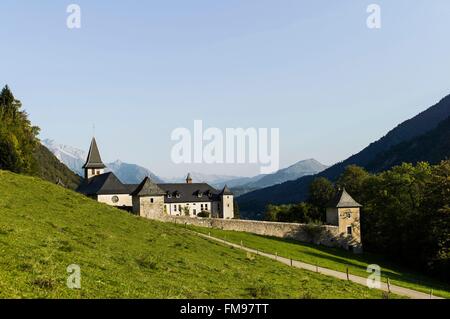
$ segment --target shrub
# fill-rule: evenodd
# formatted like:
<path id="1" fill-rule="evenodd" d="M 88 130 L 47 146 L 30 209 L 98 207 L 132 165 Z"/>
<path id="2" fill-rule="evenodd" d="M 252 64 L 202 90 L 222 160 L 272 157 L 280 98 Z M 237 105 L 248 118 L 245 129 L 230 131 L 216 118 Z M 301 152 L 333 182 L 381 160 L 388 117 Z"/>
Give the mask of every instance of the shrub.
<path id="1" fill-rule="evenodd" d="M 199 217 L 206 218 L 208 218 L 210 217 L 210 213 L 206 211 L 202 211 L 196 215 Z"/>

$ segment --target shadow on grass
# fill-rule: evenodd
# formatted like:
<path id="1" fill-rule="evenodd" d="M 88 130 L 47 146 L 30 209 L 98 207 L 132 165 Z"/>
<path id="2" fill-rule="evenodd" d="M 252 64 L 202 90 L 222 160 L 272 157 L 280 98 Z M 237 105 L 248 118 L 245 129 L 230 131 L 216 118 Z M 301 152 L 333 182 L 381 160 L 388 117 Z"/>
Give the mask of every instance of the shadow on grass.
<path id="1" fill-rule="evenodd" d="M 227 238 L 221 233 L 223 230 L 211 228 L 212 229 L 198 228 L 194 226 L 189 228 L 195 231 L 199 231 L 206 234 L 210 231 L 212 236 L 238 243 L 243 238 L 245 243 L 245 238 L 238 237 L 240 234 L 248 236 L 254 237 L 254 245 L 258 245 L 259 249 L 267 253 L 275 254 L 277 249 L 272 246 L 278 243 L 287 245 L 280 247 L 278 254 L 282 255 L 283 251 L 290 250 L 299 254 L 303 254 L 318 259 L 318 266 L 336 270 L 344 271 L 347 264 L 350 268 L 350 273 L 352 273 L 351 267 L 358 269 L 361 273 L 353 273 L 353 275 L 358 275 L 363 277 L 366 272 L 366 265 L 375 264 L 379 265 L 382 270 L 382 280 L 386 282 L 386 278 L 397 282 L 401 286 L 401 282 L 408 284 L 422 286 L 423 292 L 428 288 L 450 292 L 450 285 L 440 282 L 436 279 L 420 274 L 413 270 L 397 264 L 394 261 L 386 259 L 386 257 L 376 254 L 366 252 L 359 254 L 352 253 L 341 248 L 329 247 L 301 241 L 290 238 L 283 238 L 236 231 L 225 231 L 237 235 L 236 237 L 230 236 Z M 342 268 L 327 265 L 326 261 L 340 264 Z M 261 245 L 265 246 L 265 241 L 273 241 L 261 249 Z M 307 262 L 299 257 L 296 260 Z M 255 248 L 251 244 L 247 247 Z M 320 260 L 325 261 L 322 265 Z M 314 261 L 309 261 L 309 263 L 314 263 Z M 283 257 L 292 257 L 286 255 Z"/>
<path id="2" fill-rule="evenodd" d="M 278 242 L 298 246 L 302 249 L 297 252 L 315 258 L 325 260 L 342 264 L 343 268 L 346 265 L 356 268 L 366 273 L 366 265 L 375 264 L 380 265 L 383 279 L 389 278 L 391 280 L 395 280 L 407 283 L 415 284 L 434 289 L 450 291 L 450 287 L 444 283 L 440 283 L 436 279 L 417 273 L 410 269 L 398 265 L 382 256 L 370 253 L 354 254 L 340 248 L 335 248 L 312 244 L 312 243 L 301 242 L 294 239 L 288 238 L 271 237 L 262 235 L 252 234 L 262 239 L 269 239 Z M 321 267 L 328 268 L 326 264 Z M 357 262 L 366 264 L 364 265 L 358 264 Z M 285 247 L 287 250 L 291 247 Z M 321 266 L 319 261 L 318 265 Z"/>

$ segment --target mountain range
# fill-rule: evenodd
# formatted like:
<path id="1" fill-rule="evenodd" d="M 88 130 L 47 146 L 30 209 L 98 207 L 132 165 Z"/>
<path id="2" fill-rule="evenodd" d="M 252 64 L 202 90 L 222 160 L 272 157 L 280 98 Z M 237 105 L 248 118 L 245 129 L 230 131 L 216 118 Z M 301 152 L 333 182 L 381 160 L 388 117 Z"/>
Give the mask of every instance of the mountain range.
<path id="1" fill-rule="evenodd" d="M 281 169 L 272 174 L 263 174 L 252 177 L 247 177 L 235 179 L 226 182 L 227 186 L 230 187 L 236 196 L 244 194 L 254 190 L 278 184 L 288 181 L 297 179 L 304 176 L 317 174 L 328 167 L 314 159 L 309 159 L 305 160 L 302 160 L 286 168 Z M 222 184 L 213 184 L 216 188 L 220 188 L 224 186 L 223 182 Z"/>
<path id="2" fill-rule="evenodd" d="M 87 159 L 87 152 L 67 145 L 57 143 L 53 140 L 49 139 L 44 139 L 41 143 L 47 148 L 63 163 L 71 170 L 81 176 L 85 176 L 82 167 Z M 123 183 L 132 184 L 139 184 L 147 175 L 154 181 L 158 183 L 164 182 L 163 180 L 146 168 L 135 164 L 125 163 L 117 159 L 116 161 L 104 164 L 107 166 L 106 171 L 112 171 Z"/>
<path id="3" fill-rule="evenodd" d="M 369 145 L 361 151 L 345 160 L 330 167 L 318 174 L 305 176 L 295 180 L 253 191 L 237 198 L 242 216 L 253 218 L 264 210 L 267 204 L 283 204 L 301 202 L 307 198 L 309 185 L 315 177 L 326 177 L 334 182 L 348 165 L 357 165 L 373 171 L 377 171 L 387 169 L 403 161 L 414 162 L 421 160 L 433 162 L 448 156 L 448 140 L 442 140 L 442 132 L 446 131 L 448 123 L 444 122 L 450 115 L 450 94 L 434 105 L 412 118 L 402 123 L 390 131 L 383 137 Z"/>
<path id="4" fill-rule="evenodd" d="M 201 183 L 208 183 L 219 190 L 227 184 L 237 196 L 253 190 L 281 183 L 290 180 L 294 180 L 302 176 L 315 174 L 328 167 L 313 159 L 309 159 L 300 161 L 286 168 L 280 170 L 275 173 L 266 175 L 259 175 L 252 177 L 246 177 L 206 174 L 195 172 L 191 172 L 190 174 L 194 182 Z M 125 163 L 119 160 L 106 164 L 108 171 L 113 171 L 123 183 L 135 184 L 139 183 L 147 176 L 158 183 L 181 183 L 185 182 L 186 176 L 164 178 L 158 176 L 148 169 L 135 164 Z M 49 150 L 63 163 L 74 172 L 80 176 L 84 175 L 82 167 L 88 154 L 84 151 L 73 147 L 58 143 L 50 139 L 43 139 L 42 144 Z"/>
<path id="5" fill-rule="evenodd" d="M 223 189 L 223 185 L 227 184 L 229 181 L 234 180 L 241 178 L 242 177 L 235 176 L 221 175 L 209 174 L 205 174 L 197 172 L 190 172 L 191 177 L 194 183 L 207 183 L 213 185 L 211 186 L 218 185 L 222 185 Z M 179 177 L 164 177 L 163 179 L 168 183 L 184 183 L 186 179 L 186 176 L 181 176 Z"/>

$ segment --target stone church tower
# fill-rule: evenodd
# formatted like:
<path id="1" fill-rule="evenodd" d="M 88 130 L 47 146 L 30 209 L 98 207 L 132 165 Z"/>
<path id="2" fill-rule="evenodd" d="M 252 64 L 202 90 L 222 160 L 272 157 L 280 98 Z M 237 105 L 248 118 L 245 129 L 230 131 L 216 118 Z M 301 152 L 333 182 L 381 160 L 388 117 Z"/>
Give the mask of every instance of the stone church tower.
<path id="1" fill-rule="evenodd" d="M 89 151 L 86 162 L 83 166 L 82 168 L 84 169 L 85 175 L 85 179 L 89 179 L 92 177 L 103 174 L 106 167 L 102 161 L 100 155 L 95 138 L 93 136 L 91 143 Z"/>
<path id="2" fill-rule="evenodd" d="M 166 192 L 162 190 L 159 186 L 152 182 L 149 177 L 146 177 L 141 184 L 137 187 L 135 191 L 131 193 L 132 199 L 132 207 L 133 213 L 139 216 L 151 219 L 156 219 L 162 215 L 164 211 L 164 197 Z"/>
<path id="3" fill-rule="evenodd" d="M 360 209 L 362 206 L 351 197 L 343 187 L 328 205 L 326 212 L 326 218 L 327 224 L 331 225 L 338 226 L 338 231 L 340 235 L 340 240 L 345 248 L 356 253 L 362 252 L 361 232 L 360 225 Z"/>

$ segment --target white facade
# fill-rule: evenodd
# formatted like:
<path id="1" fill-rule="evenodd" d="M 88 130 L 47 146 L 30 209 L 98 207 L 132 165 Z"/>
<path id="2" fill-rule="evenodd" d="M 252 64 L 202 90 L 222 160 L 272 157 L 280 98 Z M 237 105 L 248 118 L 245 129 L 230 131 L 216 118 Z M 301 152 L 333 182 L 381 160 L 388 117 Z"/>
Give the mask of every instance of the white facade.
<path id="1" fill-rule="evenodd" d="M 222 206 L 222 218 L 225 219 L 233 219 L 234 217 L 234 196 L 232 195 L 223 195 L 221 204 Z"/>
<path id="2" fill-rule="evenodd" d="M 165 213 L 172 216 L 187 216 L 185 212 L 188 212 L 188 216 L 193 217 L 197 216 L 197 214 L 203 211 L 208 212 L 212 215 L 212 212 L 217 210 L 218 205 L 214 202 L 193 202 L 187 203 L 165 203 L 164 212 Z"/>
<path id="3" fill-rule="evenodd" d="M 104 173 L 104 169 L 94 168 L 90 169 L 85 169 L 85 178 L 88 179 L 95 176 L 100 175 Z"/>
<path id="4" fill-rule="evenodd" d="M 128 207 L 132 207 L 132 196 L 127 194 L 111 194 L 107 195 L 97 195 L 97 201 L 103 203 L 113 206 L 118 207 L 124 207 L 124 206 Z"/>

